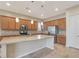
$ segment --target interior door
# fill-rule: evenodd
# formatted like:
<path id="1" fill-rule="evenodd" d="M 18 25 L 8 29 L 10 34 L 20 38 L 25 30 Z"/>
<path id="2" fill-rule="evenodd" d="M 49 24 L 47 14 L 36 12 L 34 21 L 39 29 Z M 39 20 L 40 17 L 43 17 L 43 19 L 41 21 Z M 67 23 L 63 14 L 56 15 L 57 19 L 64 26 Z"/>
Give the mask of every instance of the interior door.
<path id="1" fill-rule="evenodd" d="M 71 44 L 71 46 L 75 48 L 79 48 L 79 26 L 78 28 L 79 24 L 79 15 L 73 15 L 75 16 L 70 16 L 69 19 L 70 23 L 69 21 L 70 25 L 69 23 L 70 29 L 69 28 L 70 32 L 70 34 L 71 40 L 70 38 Z"/>

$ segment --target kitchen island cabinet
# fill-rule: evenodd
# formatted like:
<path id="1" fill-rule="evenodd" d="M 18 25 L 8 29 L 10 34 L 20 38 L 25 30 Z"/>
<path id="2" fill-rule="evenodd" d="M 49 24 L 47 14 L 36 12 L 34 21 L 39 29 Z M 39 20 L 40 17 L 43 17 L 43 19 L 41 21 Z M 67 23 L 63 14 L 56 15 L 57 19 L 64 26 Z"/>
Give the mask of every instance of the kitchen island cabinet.
<path id="1" fill-rule="evenodd" d="M 0 41 L 1 49 L 1 57 L 4 58 L 13 58 L 14 56 L 14 58 L 18 57 L 22 57 L 29 54 L 34 52 L 40 49 L 47 47 L 51 49 L 54 49 L 54 37 L 53 36 L 45 35 L 34 35 L 30 36 L 26 35 L 28 36 L 24 35 L 26 36 L 22 36 L 10 37 L 5 37 Z"/>

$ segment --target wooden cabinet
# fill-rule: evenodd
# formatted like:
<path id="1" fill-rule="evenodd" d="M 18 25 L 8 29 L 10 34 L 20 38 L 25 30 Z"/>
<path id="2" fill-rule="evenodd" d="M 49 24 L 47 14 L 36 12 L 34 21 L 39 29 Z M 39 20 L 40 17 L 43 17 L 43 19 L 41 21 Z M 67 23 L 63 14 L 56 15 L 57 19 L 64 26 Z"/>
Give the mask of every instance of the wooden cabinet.
<path id="1" fill-rule="evenodd" d="M 1 22 L 1 29 L 6 30 L 14 30 L 15 29 L 16 21 L 15 23 L 15 18 L 6 16 L 0 16 Z"/>
<path id="2" fill-rule="evenodd" d="M 28 25 L 27 23 L 28 29 L 29 30 L 31 30 L 31 22 L 32 21 L 28 20 Z"/>
<path id="3" fill-rule="evenodd" d="M 19 19 L 19 22 L 16 22 L 16 29 L 18 30 L 19 29 L 21 25 L 26 25 L 28 28 L 29 31 L 31 24 L 30 26 L 30 21 L 26 19 Z"/>
<path id="4" fill-rule="evenodd" d="M 15 25 L 17 31 L 18 29 L 19 31 L 20 26 L 20 22 L 16 22 L 16 27 Z"/>
<path id="5" fill-rule="evenodd" d="M 0 16 L 1 22 L 1 29 L 5 29 L 3 30 L 10 29 L 8 27 L 9 23 L 8 19 L 9 21 L 9 18 L 5 16 Z"/>
<path id="6" fill-rule="evenodd" d="M 28 30 L 36 30 L 37 28 L 37 22 L 35 20 L 32 25 L 30 20 L 22 19 L 20 21 L 20 25 L 24 24 L 25 25 L 28 27 Z"/>
<path id="7" fill-rule="evenodd" d="M 51 20 L 53 21 L 48 21 L 44 22 L 44 28 L 47 29 L 49 25 L 50 26 L 56 26 L 57 24 L 57 20 Z"/>
<path id="8" fill-rule="evenodd" d="M 64 30 L 66 29 L 66 22 L 65 18 L 62 18 L 57 20 L 57 24 L 59 29 Z"/>
<path id="9" fill-rule="evenodd" d="M 35 20 L 32 25 L 31 23 L 31 30 L 36 30 L 37 28 L 37 22 Z"/>
<path id="10" fill-rule="evenodd" d="M 57 35 L 57 43 L 64 44 L 65 46 L 66 41 L 66 37 L 63 35 Z"/>
<path id="11" fill-rule="evenodd" d="M 1 29 L 6 30 L 19 30 L 20 26 L 22 25 L 26 25 L 28 28 L 28 30 L 36 30 L 37 28 L 37 21 L 34 21 L 33 25 L 32 23 L 31 25 L 31 21 L 26 19 L 23 19 L 19 18 L 19 22 L 16 22 L 16 18 L 14 17 L 4 16 L 0 16 L 0 25 Z"/>
<path id="12" fill-rule="evenodd" d="M 31 29 L 31 25 L 30 20 L 22 19 L 21 18 L 19 22 L 16 22 L 16 29 L 18 30 L 19 29 L 21 25 L 26 25 L 28 28 L 29 31 Z"/>
<path id="13" fill-rule="evenodd" d="M 26 25 L 26 27 L 28 23 L 26 19 L 20 19 L 20 25 Z"/>
<path id="14" fill-rule="evenodd" d="M 15 18 L 9 17 L 8 22 L 8 29 L 11 30 L 15 30 L 16 28 L 16 23 Z"/>
<path id="15" fill-rule="evenodd" d="M 56 26 L 57 24 L 57 20 L 52 20 L 51 23 L 52 26 Z"/>
<path id="16" fill-rule="evenodd" d="M 65 18 L 59 18 L 61 19 L 51 20 L 53 21 L 48 21 L 44 22 L 44 28 L 47 29 L 49 25 L 50 26 L 59 26 L 57 27 L 61 30 L 65 30 L 66 28 L 66 22 Z"/>
<path id="17" fill-rule="evenodd" d="M 51 25 L 51 21 L 48 21 L 44 22 L 44 27 L 47 31 L 49 25 L 50 27 Z"/>

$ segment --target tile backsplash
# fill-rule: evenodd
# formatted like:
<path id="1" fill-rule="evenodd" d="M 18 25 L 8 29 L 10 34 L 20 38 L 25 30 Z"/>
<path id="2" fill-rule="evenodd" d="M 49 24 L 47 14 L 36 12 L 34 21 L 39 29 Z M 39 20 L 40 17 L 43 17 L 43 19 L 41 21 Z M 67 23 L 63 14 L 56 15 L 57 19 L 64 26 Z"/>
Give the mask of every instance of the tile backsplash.
<path id="1" fill-rule="evenodd" d="M 11 35 L 19 35 L 19 31 L 11 31 L 1 30 L 0 33 L 1 33 L 0 36 L 4 36 Z"/>
<path id="2" fill-rule="evenodd" d="M 6 30 L 0 30 L 0 36 L 4 36 L 13 35 L 20 35 L 19 32 L 20 31 L 15 30 L 17 31 L 13 31 L 9 30 L 10 31 Z M 37 33 L 37 31 L 28 31 L 28 34 L 32 33 L 31 34 Z"/>

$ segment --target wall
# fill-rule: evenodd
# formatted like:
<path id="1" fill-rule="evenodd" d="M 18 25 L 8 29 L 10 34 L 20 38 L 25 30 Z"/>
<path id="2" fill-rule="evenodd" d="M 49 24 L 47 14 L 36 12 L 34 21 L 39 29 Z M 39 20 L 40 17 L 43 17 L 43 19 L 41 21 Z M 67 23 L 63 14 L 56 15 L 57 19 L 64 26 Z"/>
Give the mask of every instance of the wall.
<path id="1" fill-rule="evenodd" d="M 73 7 L 67 10 L 66 13 L 66 47 L 71 47 L 71 42 L 70 44 L 71 40 L 70 33 L 71 29 L 70 31 L 69 27 L 70 29 L 69 24 L 70 24 L 69 17 L 75 15 L 79 15 L 79 5 L 74 7 Z"/>

